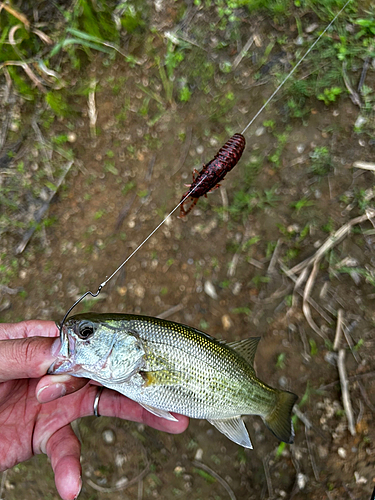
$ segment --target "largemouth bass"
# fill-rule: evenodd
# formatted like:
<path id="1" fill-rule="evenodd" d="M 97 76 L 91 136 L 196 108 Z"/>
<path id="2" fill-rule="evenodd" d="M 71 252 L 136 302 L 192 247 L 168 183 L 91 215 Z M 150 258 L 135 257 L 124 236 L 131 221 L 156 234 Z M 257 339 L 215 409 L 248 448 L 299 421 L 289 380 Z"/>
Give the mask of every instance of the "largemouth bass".
<path id="1" fill-rule="evenodd" d="M 279 440 L 289 443 L 293 443 L 294 433 L 291 418 L 292 407 L 298 398 L 295 394 L 270 387 L 257 378 L 253 366 L 254 358 L 259 338 L 250 338 L 236 342 L 226 343 L 194 328 L 173 322 L 145 316 L 121 314 L 100 314 L 90 313 L 71 316 L 63 326 L 62 345 L 57 359 L 49 369 L 50 374 L 68 373 L 75 376 L 89 378 L 132 399 L 157 416 L 175 421 L 172 412 L 200 419 L 206 419 L 231 440 L 244 447 L 253 448 L 241 415 L 260 415 L 267 426 Z"/>

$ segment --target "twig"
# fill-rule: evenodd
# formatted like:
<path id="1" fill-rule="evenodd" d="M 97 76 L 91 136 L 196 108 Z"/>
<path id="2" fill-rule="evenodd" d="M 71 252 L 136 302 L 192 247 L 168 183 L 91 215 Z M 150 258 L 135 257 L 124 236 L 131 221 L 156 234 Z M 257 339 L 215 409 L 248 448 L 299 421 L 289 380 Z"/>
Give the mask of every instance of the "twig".
<path id="1" fill-rule="evenodd" d="M 324 339 L 326 339 L 325 335 L 318 326 L 313 319 L 311 313 L 310 306 L 308 300 L 310 297 L 311 291 L 313 287 L 317 274 L 319 270 L 320 263 L 320 259 L 316 259 L 314 263 L 312 271 L 306 283 L 306 284 L 303 296 L 303 302 L 302 309 L 305 315 L 307 321 L 311 328 L 320 336 Z"/>
<path id="2" fill-rule="evenodd" d="M 238 64 L 239 65 L 243 58 L 254 42 L 254 35 L 251 35 L 250 37 L 243 48 L 240 52 L 236 57 L 233 63 L 232 68 L 233 70 L 237 68 Z"/>
<path id="3" fill-rule="evenodd" d="M 152 178 L 152 175 L 156 160 L 156 155 L 154 154 L 151 158 L 149 162 L 148 168 L 145 176 L 145 180 L 146 182 L 150 182 Z"/>
<path id="4" fill-rule="evenodd" d="M 370 377 L 370 378 L 375 376 L 375 371 L 371 371 L 363 374 L 354 375 L 350 377 L 348 377 L 348 382 L 351 382 L 359 380 L 363 378 L 365 378 Z M 325 391 L 325 390 L 335 386 L 335 385 L 339 384 L 340 380 L 335 381 L 325 385 L 322 385 L 316 390 L 321 391 Z"/>
<path id="5" fill-rule="evenodd" d="M 238 249 L 234 255 L 230 263 L 228 268 L 227 275 L 229 277 L 233 277 L 235 274 L 237 265 L 239 260 L 240 254 L 241 253 L 248 238 L 250 230 L 249 226 L 247 226 L 244 233 L 241 244 L 240 244 Z"/>
<path id="6" fill-rule="evenodd" d="M 46 147 L 46 142 L 37 123 L 35 115 L 32 120 L 31 124 L 36 136 L 37 140 L 40 144 L 41 145 L 44 157 L 46 170 L 49 178 L 49 180 L 53 182 L 54 180 L 50 163 L 50 158 L 47 152 Z"/>
<path id="7" fill-rule="evenodd" d="M 375 408 L 373 404 L 371 402 L 363 385 L 359 380 L 358 382 L 358 386 L 360 390 L 362 396 L 365 402 L 372 412 L 375 413 Z M 358 420 L 359 422 L 359 417 Z"/>
<path id="8" fill-rule="evenodd" d="M 347 417 L 348 423 L 348 429 L 353 437 L 356 433 L 353 413 L 348 386 L 348 382 L 345 365 L 345 349 L 340 349 L 338 354 L 338 358 L 337 362 L 342 394 L 343 404 L 345 412 Z"/>
<path id="9" fill-rule="evenodd" d="M 337 315 L 337 323 L 335 337 L 334 341 L 333 348 L 334 351 L 338 351 L 340 345 L 342 329 L 343 317 L 343 309 L 339 308 Z"/>
<path id="10" fill-rule="evenodd" d="M 195 467 L 199 468 L 205 471 L 211 475 L 224 487 L 231 499 L 232 500 L 236 500 L 236 497 L 233 491 L 230 487 L 228 483 L 218 474 L 212 469 L 206 465 L 199 461 L 195 460 L 191 462 Z"/>
<path id="11" fill-rule="evenodd" d="M 289 270 L 286 274 L 289 275 L 290 273 L 297 274 L 301 272 L 302 270 L 315 262 L 315 260 L 319 259 L 327 253 L 331 249 L 344 239 L 349 233 L 352 227 L 365 221 L 375 217 L 375 210 L 369 208 L 364 215 L 354 218 L 337 230 L 334 234 L 327 238 L 321 246 L 314 255 L 306 259 Z"/>
<path id="12" fill-rule="evenodd" d="M 40 208 L 36 213 L 34 217 L 35 222 L 39 223 L 48 209 L 52 200 L 65 178 L 74 162 L 75 161 L 70 161 L 67 165 L 63 173 L 60 178 L 55 185 L 56 190 L 52 191 L 48 199 Z M 16 254 L 19 254 L 23 252 L 35 231 L 37 227 L 33 226 L 24 234 L 22 241 L 16 246 L 15 251 Z"/>
<path id="13" fill-rule="evenodd" d="M 313 446 L 310 440 L 308 429 L 305 425 L 305 434 L 307 445 L 310 460 L 316 481 L 320 482 L 319 472 L 316 465 L 315 459 L 313 453 L 312 446 Z"/>
<path id="14" fill-rule="evenodd" d="M 361 108 L 362 108 L 362 103 L 360 98 L 358 94 L 353 88 L 350 81 L 346 71 L 346 65 L 347 65 L 346 61 L 343 61 L 342 68 L 342 72 L 345 85 L 349 93 L 351 99 L 353 103 Z"/>
<path id="15" fill-rule="evenodd" d="M 351 338 L 350 335 L 349 329 L 346 326 L 344 322 L 342 328 L 346 340 L 349 346 L 351 352 L 353 356 L 357 363 L 361 362 L 360 361 L 354 349 L 354 346 Z"/>
<path id="16" fill-rule="evenodd" d="M 354 161 L 353 167 L 368 170 L 375 171 L 375 163 L 364 162 L 360 161 L 356 161 L 355 163 Z"/>
<path id="17" fill-rule="evenodd" d="M 299 333 L 303 346 L 304 350 L 304 354 L 302 354 L 305 360 L 309 362 L 311 359 L 308 349 L 307 337 L 306 336 L 305 331 L 302 325 L 298 324 L 298 329 Z"/>
<path id="18" fill-rule="evenodd" d="M 370 61 L 370 57 L 368 55 L 365 59 L 361 75 L 360 80 L 358 84 L 357 90 L 362 94 L 362 90 L 369 66 Z"/>
<path id="19" fill-rule="evenodd" d="M 179 311 L 183 309 L 184 309 L 185 306 L 181 303 L 179 304 L 177 304 L 177 305 L 170 308 L 156 316 L 156 317 L 161 319 L 165 319 L 169 317 Z"/>
<path id="20" fill-rule="evenodd" d="M 298 278 L 294 275 L 290 273 L 290 272 L 283 263 L 279 260 L 279 264 L 282 270 L 291 280 L 295 282 L 295 287 L 294 287 L 292 303 L 292 308 L 296 307 L 296 293 L 303 297 L 303 291 L 299 289 L 300 285 L 304 282 L 308 273 L 308 268 L 304 269 Z M 332 318 L 325 313 L 325 312 L 319 305 L 312 297 L 308 297 L 308 302 L 322 317 L 327 323 L 332 323 Z"/>
<path id="21" fill-rule="evenodd" d="M 87 481 L 88 484 L 97 491 L 104 493 L 111 493 L 124 490 L 132 486 L 143 479 L 148 473 L 150 468 L 150 464 L 144 449 L 143 452 L 144 458 L 146 462 L 146 467 L 142 471 L 142 472 L 132 479 L 119 485 L 120 486 L 115 486 L 111 488 L 107 488 L 100 486 L 88 478 Z"/>
<path id="22" fill-rule="evenodd" d="M 226 189 L 222 186 L 220 190 L 221 197 L 223 206 L 223 220 L 224 222 L 228 222 L 229 218 L 228 211 L 228 198 Z"/>
<path id="23" fill-rule="evenodd" d="M 269 496 L 269 499 L 272 499 L 274 495 L 274 494 L 271 477 L 269 469 L 269 464 L 268 466 L 269 460 L 269 456 L 267 456 L 263 458 L 263 465 L 266 479 Z"/>
<path id="24" fill-rule="evenodd" d="M 306 429 L 312 429 L 313 425 L 309 419 L 302 413 L 296 405 L 293 408 L 293 412 L 303 423 Z"/>
<path id="25" fill-rule="evenodd" d="M 178 163 L 178 164 L 176 171 L 170 176 L 172 177 L 179 172 L 179 171 L 183 166 L 186 160 L 190 148 L 192 137 L 192 127 L 188 127 L 186 131 L 186 135 L 185 142 L 181 151 L 180 156 Z"/>
<path id="26" fill-rule="evenodd" d="M 90 129 L 90 133 L 93 140 L 96 136 L 96 128 L 97 114 L 95 100 L 95 91 L 97 83 L 97 81 L 96 80 L 92 80 L 90 84 L 90 91 L 88 97 L 88 110 Z"/>
<path id="27" fill-rule="evenodd" d="M 271 258 L 267 271 L 267 276 L 269 276 L 275 273 L 275 269 L 276 263 L 278 259 L 280 248 L 281 239 L 280 237 L 277 241 L 276 245 Z"/>

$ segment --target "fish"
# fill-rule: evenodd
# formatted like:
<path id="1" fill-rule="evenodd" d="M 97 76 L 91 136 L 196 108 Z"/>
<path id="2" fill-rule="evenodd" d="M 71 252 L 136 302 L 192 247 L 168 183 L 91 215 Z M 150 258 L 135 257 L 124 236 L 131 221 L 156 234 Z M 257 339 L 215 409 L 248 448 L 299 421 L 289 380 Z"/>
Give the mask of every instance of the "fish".
<path id="1" fill-rule="evenodd" d="M 50 374 L 68 374 L 91 379 L 132 399 L 153 414 L 169 420 L 176 420 L 172 413 L 181 414 L 193 418 L 207 420 L 232 441 L 246 448 L 252 449 L 251 440 L 242 418 L 245 415 L 259 415 L 274 435 L 283 442 L 292 443 L 294 439 L 294 431 L 291 416 L 292 408 L 298 398 L 294 393 L 270 387 L 255 376 L 254 359 L 260 336 L 232 342 L 216 339 L 208 334 L 183 324 L 147 316 L 115 313 L 85 313 L 69 317 L 62 328 L 62 343 L 56 359 L 48 370 Z"/>

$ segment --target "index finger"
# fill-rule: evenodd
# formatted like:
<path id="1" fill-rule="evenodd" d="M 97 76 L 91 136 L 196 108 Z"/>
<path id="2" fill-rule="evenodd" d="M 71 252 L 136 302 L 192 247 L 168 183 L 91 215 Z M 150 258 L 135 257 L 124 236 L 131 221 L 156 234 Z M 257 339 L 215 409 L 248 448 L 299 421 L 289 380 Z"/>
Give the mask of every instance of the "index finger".
<path id="1" fill-rule="evenodd" d="M 10 339 L 25 338 L 37 336 L 46 337 L 55 337 L 59 335 L 59 330 L 54 321 L 33 320 L 30 320 L 17 323 L 0 323 L 0 340 Z"/>

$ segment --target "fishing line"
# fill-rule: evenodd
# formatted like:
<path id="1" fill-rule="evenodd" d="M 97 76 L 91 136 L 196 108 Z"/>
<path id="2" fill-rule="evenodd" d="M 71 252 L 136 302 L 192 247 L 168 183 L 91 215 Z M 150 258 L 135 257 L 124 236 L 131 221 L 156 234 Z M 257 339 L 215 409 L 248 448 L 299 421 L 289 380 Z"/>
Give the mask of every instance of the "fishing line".
<path id="1" fill-rule="evenodd" d="M 173 214 L 192 194 L 204 181 L 206 177 L 203 175 L 201 180 L 189 191 L 175 207 L 154 229 L 121 264 L 108 278 L 99 285 L 98 290 L 94 293 L 90 291 L 86 291 L 68 310 L 61 321 L 59 328 L 61 343 L 63 340 L 62 328 L 69 314 L 88 294 L 94 298 L 98 296 L 103 288 L 125 265 L 138 251 L 158 230 Z M 284 79 L 255 115 L 249 122 L 243 130 L 241 134 L 243 135 L 283 86 L 290 77 L 327 31 L 352 0 L 348 0 L 345 4 L 315 41 L 309 48 L 286 77 Z"/>
<path id="2" fill-rule="evenodd" d="M 295 71 L 302 62 L 315 46 L 343 11 L 350 2 L 352 0 L 347 0 L 347 1 L 340 11 L 336 15 L 320 35 L 304 54 L 294 67 L 284 79 L 277 88 L 268 99 L 252 119 L 246 126 L 241 133 L 243 135 L 246 131 L 265 108 L 286 82 Z"/>

